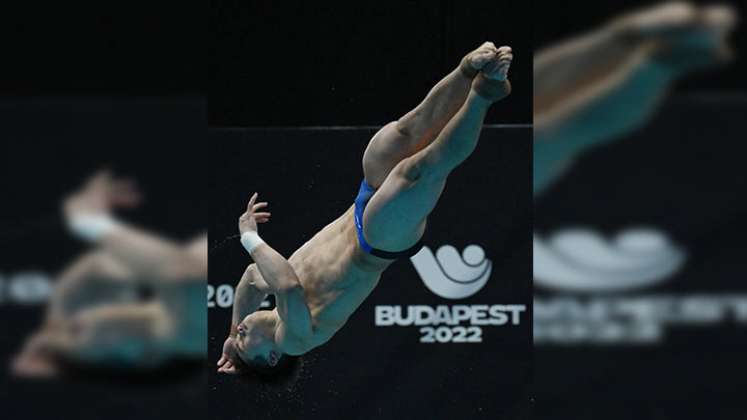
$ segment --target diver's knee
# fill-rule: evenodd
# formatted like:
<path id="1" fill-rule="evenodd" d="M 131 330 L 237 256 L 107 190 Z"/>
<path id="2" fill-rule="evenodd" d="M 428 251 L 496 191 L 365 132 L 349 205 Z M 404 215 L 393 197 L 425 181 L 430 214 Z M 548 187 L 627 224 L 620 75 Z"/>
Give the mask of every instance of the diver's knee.
<path id="1" fill-rule="evenodd" d="M 421 169 L 419 166 L 417 161 L 411 158 L 406 158 L 399 162 L 392 171 L 392 175 L 398 179 L 405 182 L 416 182 L 420 177 L 421 173 Z"/>
<path id="2" fill-rule="evenodd" d="M 407 182 L 442 182 L 448 175 L 450 170 L 437 159 L 435 159 L 427 150 L 403 160 L 395 169 L 400 177 Z"/>
<path id="3" fill-rule="evenodd" d="M 409 137 L 413 135 L 414 129 L 413 117 L 409 113 L 399 119 L 388 124 L 394 131 L 395 129 L 396 134 L 400 136 Z"/>
<path id="4" fill-rule="evenodd" d="M 399 119 L 394 123 L 394 127 L 399 135 L 409 138 L 419 139 L 424 135 L 427 126 L 427 122 L 430 118 L 428 113 L 420 106 L 412 110 Z"/>

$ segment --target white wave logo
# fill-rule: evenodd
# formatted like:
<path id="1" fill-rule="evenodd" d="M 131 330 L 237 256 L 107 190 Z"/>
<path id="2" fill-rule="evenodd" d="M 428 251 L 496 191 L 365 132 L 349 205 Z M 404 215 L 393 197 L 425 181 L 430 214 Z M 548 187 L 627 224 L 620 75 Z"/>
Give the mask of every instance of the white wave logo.
<path id="1" fill-rule="evenodd" d="M 440 247 L 434 256 L 430 248 L 425 247 L 410 259 L 426 287 L 438 296 L 449 299 L 462 299 L 473 295 L 483 288 L 489 278 L 492 267 L 491 261 L 487 259 L 484 251 L 479 245 L 469 245 L 463 251 L 461 257 L 455 246 L 445 245 Z"/>
<path id="2" fill-rule="evenodd" d="M 637 228 L 622 232 L 611 239 L 607 239 L 592 231 L 584 229 L 570 229 L 556 233 L 548 240 L 544 240 L 535 234 L 533 241 L 534 258 L 533 262 L 535 284 L 548 288 L 574 292 L 615 292 L 649 286 L 660 283 L 676 272 L 685 262 L 685 252 L 670 242 L 663 233 L 650 229 Z"/>

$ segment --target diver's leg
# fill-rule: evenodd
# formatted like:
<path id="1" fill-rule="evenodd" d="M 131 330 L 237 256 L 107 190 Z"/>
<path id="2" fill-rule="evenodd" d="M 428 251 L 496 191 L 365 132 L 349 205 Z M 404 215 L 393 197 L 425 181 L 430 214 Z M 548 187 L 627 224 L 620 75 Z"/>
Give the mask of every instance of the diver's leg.
<path id="1" fill-rule="evenodd" d="M 727 35 L 735 28 L 737 12 L 730 6 L 699 6 L 681 2 L 668 2 L 619 17 L 599 29 L 539 51 L 534 60 L 534 151 L 534 194 L 539 194 L 569 168 L 578 155 L 591 147 L 621 138 L 649 121 L 675 82 L 687 74 L 732 59 Z"/>
<path id="2" fill-rule="evenodd" d="M 43 343 L 57 339 L 58 335 L 66 333 L 56 330 L 48 329 L 39 331 L 35 333 L 27 339 L 19 353 L 11 358 L 10 371 L 14 376 L 42 378 L 50 378 L 56 376 L 60 373 L 59 365 L 55 355 L 48 352 Z"/>
<path id="3" fill-rule="evenodd" d="M 510 48 L 506 47 L 497 48 L 491 43 L 487 42 L 463 58 L 460 65 L 435 85 L 421 103 L 414 109 L 399 119 L 386 125 L 374 135 L 365 152 L 363 159 L 363 167 L 366 181 L 376 189 L 382 184 L 389 173 L 401 160 L 413 155 L 424 148 L 433 141 L 466 100 L 472 81 L 481 68 L 498 54 L 511 54 Z"/>
<path id="4" fill-rule="evenodd" d="M 482 74 L 476 78 L 465 102 L 432 143 L 422 150 L 398 163 L 372 198 L 365 210 L 363 224 L 365 237 L 374 248 L 394 252 L 409 248 L 419 240 L 425 227 L 425 219 L 435 206 L 442 192 L 449 173 L 470 156 L 477 144 L 485 115 L 492 103 L 508 94 L 510 86 L 505 77 L 511 58 L 507 57 L 502 60 L 496 59 L 493 68 L 495 73 L 488 76 L 498 76 L 496 80 L 488 79 Z"/>

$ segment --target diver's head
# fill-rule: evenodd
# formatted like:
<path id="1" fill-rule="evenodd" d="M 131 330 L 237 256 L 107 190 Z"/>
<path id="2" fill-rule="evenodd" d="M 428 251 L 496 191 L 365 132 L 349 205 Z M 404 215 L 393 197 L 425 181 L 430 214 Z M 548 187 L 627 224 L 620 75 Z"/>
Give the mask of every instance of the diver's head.
<path id="1" fill-rule="evenodd" d="M 302 358 L 285 354 L 275 340 L 275 333 L 279 323 L 276 312 L 270 311 L 260 311 L 247 316 L 237 327 L 237 335 L 233 343 L 233 354 L 232 361 L 238 375 L 249 382 L 278 389 L 290 388 L 299 377 L 302 367 Z"/>
<path id="2" fill-rule="evenodd" d="M 237 327 L 237 336 L 235 342 L 235 346 L 236 354 L 244 364 L 265 367 L 275 367 L 281 359 L 282 353 L 275 341 L 275 333 L 277 325 L 277 319 L 271 316 L 272 312 L 268 311 L 260 311 L 248 315 Z"/>

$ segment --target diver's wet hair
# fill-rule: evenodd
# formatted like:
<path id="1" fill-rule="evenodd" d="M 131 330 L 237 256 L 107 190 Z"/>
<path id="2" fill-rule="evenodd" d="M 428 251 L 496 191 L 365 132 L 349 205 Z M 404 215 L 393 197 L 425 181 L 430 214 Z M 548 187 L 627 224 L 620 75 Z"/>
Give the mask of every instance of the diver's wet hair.
<path id="1" fill-rule="evenodd" d="M 301 357 L 295 356 L 283 355 L 274 367 L 262 362 L 252 362 L 248 363 L 239 358 L 233 362 L 241 379 L 251 383 L 279 390 L 284 390 L 292 387 L 298 379 L 302 370 L 303 365 L 303 361 Z"/>

